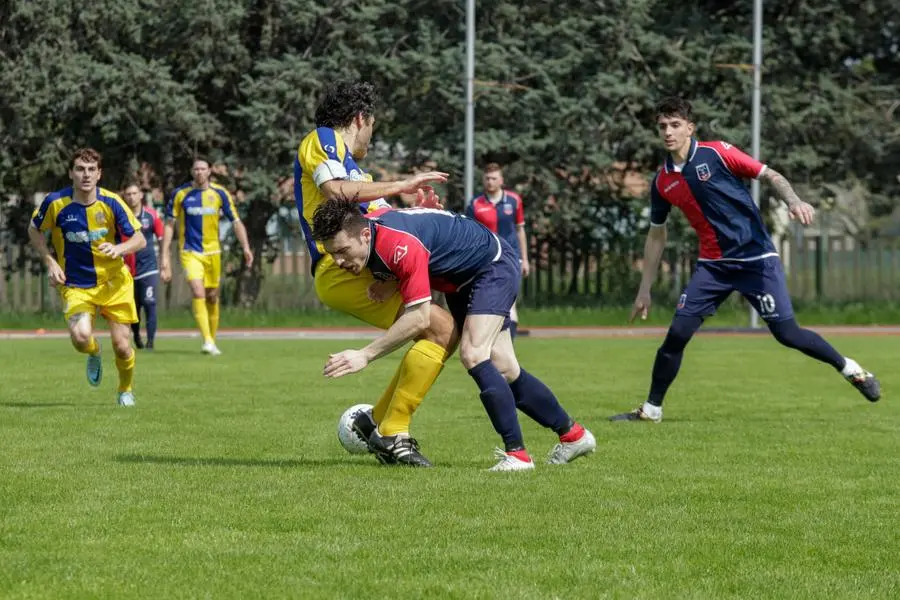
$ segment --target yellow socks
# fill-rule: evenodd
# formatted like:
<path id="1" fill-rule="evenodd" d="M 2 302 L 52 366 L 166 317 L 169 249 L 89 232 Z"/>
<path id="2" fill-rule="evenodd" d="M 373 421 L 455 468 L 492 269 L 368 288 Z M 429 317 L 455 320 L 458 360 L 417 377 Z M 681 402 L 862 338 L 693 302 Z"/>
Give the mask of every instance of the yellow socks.
<path id="1" fill-rule="evenodd" d="M 124 392 L 131 391 L 133 382 L 135 362 L 135 353 L 132 349 L 130 356 L 127 358 L 116 358 L 116 366 L 119 376 L 119 381 L 118 392 Z"/>
<path id="2" fill-rule="evenodd" d="M 216 302 L 211 303 L 207 301 L 206 306 L 208 314 L 209 332 L 212 340 L 215 340 L 219 324 L 219 303 L 217 299 Z"/>
<path id="3" fill-rule="evenodd" d="M 200 331 L 203 337 L 204 342 L 209 342 L 213 340 L 210 333 L 210 320 L 205 299 L 201 298 L 192 298 L 192 311 Z"/>
<path id="4" fill-rule="evenodd" d="M 91 355 L 95 355 L 100 351 L 99 344 L 94 336 L 92 336 L 88 345 L 85 349 L 78 349 L 79 352 Z"/>
<path id="5" fill-rule="evenodd" d="M 378 424 L 379 433 L 384 436 L 391 436 L 401 433 L 408 433 L 412 416 L 436 380 L 442 369 L 447 356 L 445 349 L 439 345 L 427 340 L 420 340 L 406 353 L 392 383 L 395 389 L 381 420 L 376 415 L 376 410 L 373 410 L 373 416 Z M 382 397 L 376 409 L 380 408 L 386 398 Z"/>

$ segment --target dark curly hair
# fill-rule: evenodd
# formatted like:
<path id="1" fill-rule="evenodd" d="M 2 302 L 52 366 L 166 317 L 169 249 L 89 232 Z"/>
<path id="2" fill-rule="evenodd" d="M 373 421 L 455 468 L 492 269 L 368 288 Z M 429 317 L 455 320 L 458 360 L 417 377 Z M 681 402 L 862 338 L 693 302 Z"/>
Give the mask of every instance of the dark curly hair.
<path id="1" fill-rule="evenodd" d="M 342 196 L 338 196 L 329 199 L 323 203 L 315 210 L 313 218 L 313 236 L 315 240 L 324 242 L 333 239 L 341 230 L 345 230 L 352 234 L 356 234 L 367 225 L 367 221 L 360 211 L 359 205 L 356 200 Z"/>
<path id="2" fill-rule="evenodd" d="M 373 117 L 377 102 L 377 96 L 375 88 L 372 84 L 364 81 L 345 80 L 334 83 L 327 88 L 316 109 L 315 116 L 316 127 L 340 128 L 349 126 L 355 117 L 361 112 L 365 118 Z"/>
<path id="3" fill-rule="evenodd" d="M 656 105 L 655 118 L 664 117 L 678 117 L 689 122 L 694 122 L 694 117 L 691 103 L 681 97 L 675 96 L 670 96 L 662 100 Z"/>

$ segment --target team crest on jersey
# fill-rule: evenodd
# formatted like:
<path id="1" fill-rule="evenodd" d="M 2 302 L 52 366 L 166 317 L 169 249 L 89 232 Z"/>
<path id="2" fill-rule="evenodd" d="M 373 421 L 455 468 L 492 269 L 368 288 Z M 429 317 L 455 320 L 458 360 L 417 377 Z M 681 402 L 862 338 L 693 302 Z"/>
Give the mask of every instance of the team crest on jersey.
<path id="1" fill-rule="evenodd" d="M 711 171 L 707 163 L 703 163 L 696 166 L 696 171 L 699 181 L 706 181 L 710 179 L 711 175 Z"/>
<path id="2" fill-rule="evenodd" d="M 509 216 L 513 214 L 514 210 L 512 206 L 508 205 L 504 206 L 504 214 Z"/>
<path id="3" fill-rule="evenodd" d="M 394 251 L 393 258 L 393 264 L 397 264 L 407 255 L 408 249 L 407 244 L 402 246 L 397 246 Z"/>
<path id="4" fill-rule="evenodd" d="M 98 225 L 104 225 L 106 222 L 106 218 L 105 214 L 101 212 L 97 212 L 95 215 L 95 220 Z"/>

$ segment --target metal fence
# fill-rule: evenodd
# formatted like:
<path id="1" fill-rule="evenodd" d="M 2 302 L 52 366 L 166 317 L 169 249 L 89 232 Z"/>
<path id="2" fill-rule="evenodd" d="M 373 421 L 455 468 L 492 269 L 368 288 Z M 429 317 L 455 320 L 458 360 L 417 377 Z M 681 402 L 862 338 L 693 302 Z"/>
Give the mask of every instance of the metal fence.
<path id="1" fill-rule="evenodd" d="M 582 306 L 623 305 L 631 302 L 640 279 L 642 239 L 624 239 L 614 242 L 583 240 L 534 239 L 532 245 L 532 275 L 523 281 L 521 304 L 529 306 Z M 825 238 L 794 238 L 782 240 L 780 249 L 793 299 L 806 301 L 853 302 L 900 300 L 900 238 L 888 238 L 864 241 L 842 236 Z M 321 306 L 316 297 L 303 241 L 296 233 L 281 238 L 275 260 L 265 265 L 263 283 L 255 307 L 261 310 L 311 309 Z M 59 311 L 60 304 L 57 292 L 49 286 L 40 266 L 26 246 L 5 246 L 0 256 L 0 312 Z M 696 250 L 691 243 L 676 243 L 667 249 L 654 292 L 660 298 L 676 299 L 691 274 L 695 264 Z M 162 309 L 190 306 L 190 293 L 177 260 L 173 260 L 173 281 L 161 289 Z M 227 276 L 223 278 L 223 303 L 229 304 L 236 280 Z"/>

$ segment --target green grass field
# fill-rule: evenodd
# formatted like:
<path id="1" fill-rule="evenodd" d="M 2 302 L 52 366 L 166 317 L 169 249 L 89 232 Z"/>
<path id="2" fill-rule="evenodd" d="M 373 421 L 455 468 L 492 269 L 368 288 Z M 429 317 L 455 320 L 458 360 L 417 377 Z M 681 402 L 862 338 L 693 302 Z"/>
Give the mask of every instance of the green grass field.
<path id="1" fill-rule="evenodd" d="M 156 353 L 138 355 L 135 409 L 115 407 L 115 371 L 109 355 L 101 389 L 88 388 L 82 359 L 62 340 L 0 342 L 3 379 L 0 389 L 0 596 L 7 598 L 425 598 L 888 598 L 900 595 L 899 410 L 891 391 L 900 387 L 900 337 L 834 337 L 837 346 L 880 375 L 887 398 L 872 406 L 830 370 L 761 336 L 750 338 L 699 337 L 690 347 L 661 424 L 608 423 L 607 415 L 635 406 L 646 391 L 657 339 L 522 340 L 518 346 L 522 363 L 551 384 L 571 413 L 598 435 L 598 453 L 583 461 L 524 474 L 487 474 L 496 440 L 470 379 L 454 358 L 418 414 L 413 431 L 436 468 L 424 472 L 380 466 L 370 457 L 346 455 L 335 438 L 336 419 L 349 404 L 374 400 L 398 361 L 390 356 L 353 377 L 327 382 L 319 375 L 327 353 L 347 347 L 346 342 L 224 340 L 220 359 L 201 356 L 194 340 L 161 340 Z M 527 443 L 537 459 L 551 448 L 555 437 L 523 420 Z"/>

